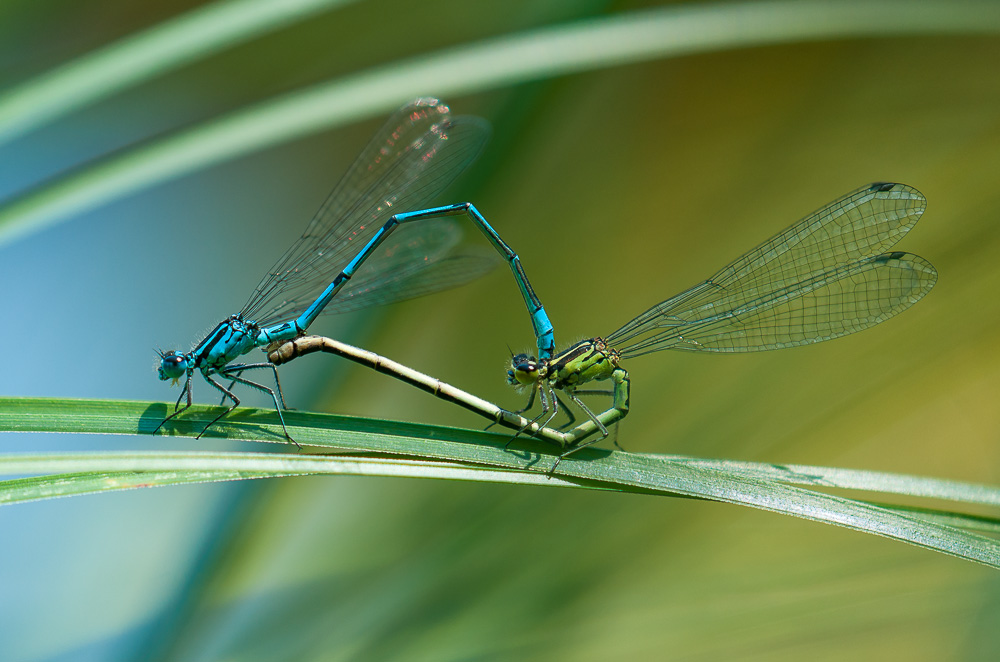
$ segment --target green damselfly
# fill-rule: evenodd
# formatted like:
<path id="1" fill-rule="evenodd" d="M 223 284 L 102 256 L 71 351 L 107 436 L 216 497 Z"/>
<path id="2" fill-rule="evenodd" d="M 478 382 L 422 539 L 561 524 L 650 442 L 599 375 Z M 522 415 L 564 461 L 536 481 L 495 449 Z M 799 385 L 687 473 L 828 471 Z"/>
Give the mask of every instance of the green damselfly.
<path id="1" fill-rule="evenodd" d="M 904 184 L 880 182 L 865 186 L 825 206 L 728 265 L 707 280 L 647 310 L 608 335 L 582 341 L 547 359 L 521 354 L 512 357 L 507 383 L 530 389 L 528 405 L 517 414 L 530 410 L 537 394 L 543 411 L 532 420 L 547 429 L 559 409 L 558 391 L 569 397 L 589 418 L 594 428 L 607 437 L 607 426 L 623 418 L 629 410 L 630 380 L 620 361 L 667 349 L 723 353 L 761 351 L 821 342 L 869 328 L 909 308 L 929 292 L 937 280 L 937 272 L 928 261 L 907 252 L 887 252 L 917 223 L 927 204 L 921 192 Z M 608 409 L 596 415 L 578 396 L 596 393 L 611 394 L 612 402 Z M 559 459 L 597 440 L 582 442 L 581 435 L 574 435 Z M 580 386 L 611 379 L 612 391 L 582 390 Z"/>

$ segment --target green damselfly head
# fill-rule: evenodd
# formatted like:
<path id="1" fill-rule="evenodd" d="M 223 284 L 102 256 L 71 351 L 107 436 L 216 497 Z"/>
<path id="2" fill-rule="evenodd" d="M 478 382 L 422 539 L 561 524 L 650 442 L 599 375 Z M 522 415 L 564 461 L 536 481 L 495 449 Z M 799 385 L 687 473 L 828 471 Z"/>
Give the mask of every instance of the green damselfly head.
<path id="1" fill-rule="evenodd" d="M 176 384 L 179 379 L 184 376 L 187 371 L 190 364 L 190 357 L 174 350 L 164 352 L 157 350 L 161 360 L 158 370 L 159 379 L 164 381 L 171 380 Z"/>
<path id="2" fill-rule="evenodd" d="M 516 386 L 523 386 L 537 383 L 544 375 L 544 367 L 545 361 L 541 361 L 524 353 L 512 356 L 511 361 L 511 367 L 507 372 L 507 381 L 509 385 Z"/>

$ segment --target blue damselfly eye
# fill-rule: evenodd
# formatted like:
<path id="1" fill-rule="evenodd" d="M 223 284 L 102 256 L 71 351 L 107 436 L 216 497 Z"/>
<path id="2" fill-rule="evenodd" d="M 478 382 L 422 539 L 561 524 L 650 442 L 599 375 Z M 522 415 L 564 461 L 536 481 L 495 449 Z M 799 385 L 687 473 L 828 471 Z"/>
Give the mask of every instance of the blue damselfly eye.
<path id="1" fill-rule="evenodd" d="M 172 350 L 161 354 L 161 363 L 158 371 L 158 375 L 160 380 L 178 379 L 184 376 L 189 364 L 188 357 L 178 352 Z"/>

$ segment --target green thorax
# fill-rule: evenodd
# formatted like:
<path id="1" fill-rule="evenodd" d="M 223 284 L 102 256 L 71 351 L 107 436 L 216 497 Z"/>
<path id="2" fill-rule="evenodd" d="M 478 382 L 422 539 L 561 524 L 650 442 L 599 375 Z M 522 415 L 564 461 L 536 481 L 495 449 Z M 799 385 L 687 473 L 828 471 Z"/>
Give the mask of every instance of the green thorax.
<path id="1" fill-rule="evenodd" d="M 556 355 L 548 363 L 547 376 L 548 384 L 557 389 L 573 388 L 591 381 L 598 381 L 611 378 L 613 372 L 619 368 L 618 362 L 620 357 L 617 350 L 609 348 L 605 340 L 600 337 L 579 342 Z"/>

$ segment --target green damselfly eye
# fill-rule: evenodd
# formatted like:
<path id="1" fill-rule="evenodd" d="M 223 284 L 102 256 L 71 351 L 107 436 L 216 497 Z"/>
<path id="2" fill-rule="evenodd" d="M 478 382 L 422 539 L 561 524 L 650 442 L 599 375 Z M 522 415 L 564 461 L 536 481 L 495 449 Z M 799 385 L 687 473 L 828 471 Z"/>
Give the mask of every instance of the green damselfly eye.
<path id="1" fill-rule="evenodd" d="M 524 354 L 519 354 L 511 357 L 511 367 L 507 373 L 507 382 L 511 385 L 526 385 L 534 383 L 538 381 L 539 367 L 539 362 L 535 357 Z"/>

